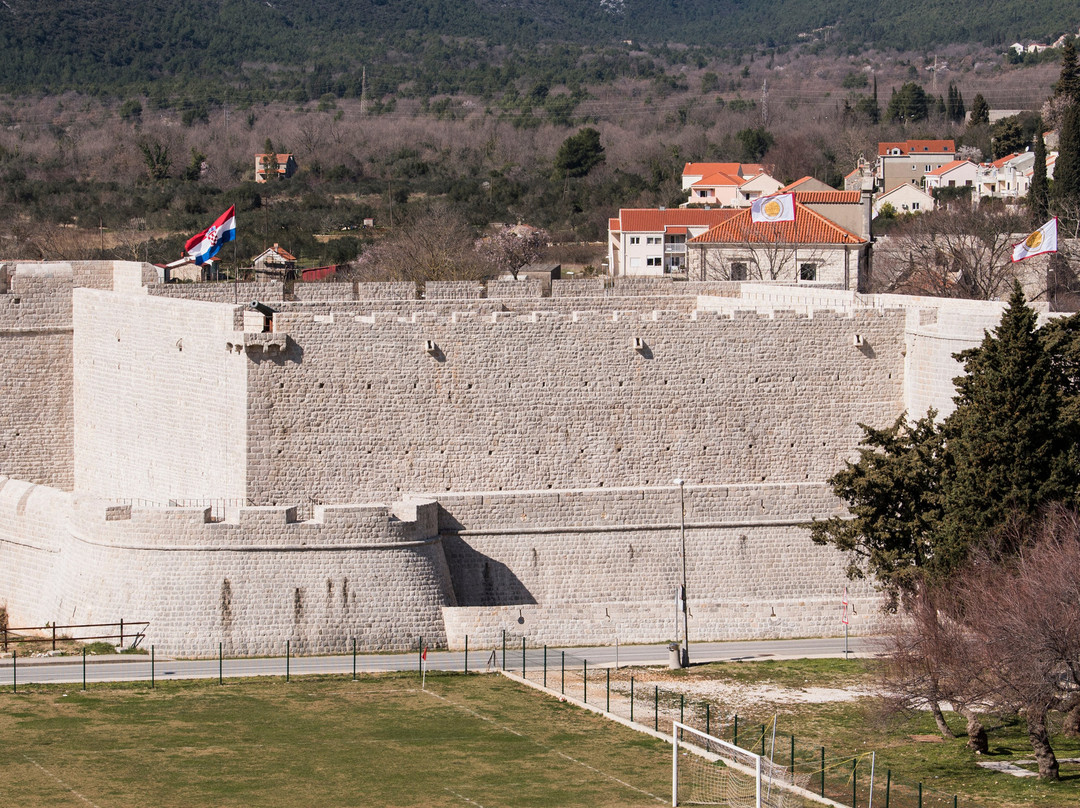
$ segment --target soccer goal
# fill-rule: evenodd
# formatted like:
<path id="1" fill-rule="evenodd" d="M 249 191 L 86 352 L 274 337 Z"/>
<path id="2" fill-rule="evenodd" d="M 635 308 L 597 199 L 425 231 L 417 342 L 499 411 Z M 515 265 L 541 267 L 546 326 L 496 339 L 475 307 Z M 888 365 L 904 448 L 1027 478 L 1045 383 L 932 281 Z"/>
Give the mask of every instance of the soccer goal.
<path id="1" fill-rule="evenodd" d="M 678 722 L 673 722 L 672 805 L 714 805 L 735 808 L 797 808 L 803 804 L 802 797 L 792 789 L 806 784 L 798 783 L 788 770 L 757 754 Z"/>

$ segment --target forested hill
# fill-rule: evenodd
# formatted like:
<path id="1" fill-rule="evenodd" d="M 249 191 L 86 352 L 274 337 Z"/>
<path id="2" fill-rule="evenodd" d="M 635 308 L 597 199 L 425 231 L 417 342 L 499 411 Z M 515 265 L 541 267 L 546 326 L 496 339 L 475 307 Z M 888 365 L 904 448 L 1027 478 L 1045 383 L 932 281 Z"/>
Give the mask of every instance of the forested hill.
<path id="1" fill-rule="evenodd" d="M 1005 46 L 1019 38 L 1049 40 L 1080 25 L 1080 6 L 1073 0 L 1004 0 L 990 5 L 972 0 L 910 0 L 904 4 L 882 0 L 503 0 L 136 0 L 0 0 L 0 91 L 75 89 L 108 92 L 160 79 L 249 82 L 273 68 L 322 66 L 329 72 L 350 70 L 362 62 L 406 61 L 429 52 L 434 43 L 451 38 L 485 46 L 459 58 L 487 61 L 541 45 L 620 46 L 625 39 L 648 46 L 679 42 L 717 51 L 818 41 L 846 50 L 868 46 L 918 48 L 949 42 L 977 42 Z"/>

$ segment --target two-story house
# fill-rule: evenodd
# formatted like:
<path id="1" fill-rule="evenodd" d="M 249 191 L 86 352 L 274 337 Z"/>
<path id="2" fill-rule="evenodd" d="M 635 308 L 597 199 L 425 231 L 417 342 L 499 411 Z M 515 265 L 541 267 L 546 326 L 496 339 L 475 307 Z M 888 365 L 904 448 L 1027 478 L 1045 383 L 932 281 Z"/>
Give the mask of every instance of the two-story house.
<path id="1" fill-rule="evenodd" d="M 274 161 L 269 153 L 255 154 L 255 181 L 259 183 L 267 183 L 269 170 L 273 164 L 276 168 L 276 176 L 280 179 L 287 179 L 293 176 L 297 169 L 297 164 L 293 155 L 289 153 L 284 153 L 273 155 Z"/>
<path id="2" fill-rule="evenodd" d="M 909 140 L 900 142 L 880 142 L 878 148 L 877 169 L 875 173 L 879 192 L 887 192 L 903 184 L 921 184 L 927 174 L 944 165 L 954 162 L 956 158 L 956 150 L 954 140 Z"/>
<path id="3" fill-rule="evenodd" d="M 608 257 L 609 273 L 613 276 L 659 276 L 686 273 L 687 240 L 740 212 L 736 209 L 683 209 L 660 209 L 620 209 L 618 217 L 609 219 Z"/>
<path id="4" fill-rule="evenodd" d="M 691 194 L 687 204 L 703 204 L 725 207 L 749 207 L 756 198 L 773 194 L 780 190 L 783 184 L 770 176 L 761 164 L 725 163 L 687 163 L 684 167 L 681 186 Z"/>

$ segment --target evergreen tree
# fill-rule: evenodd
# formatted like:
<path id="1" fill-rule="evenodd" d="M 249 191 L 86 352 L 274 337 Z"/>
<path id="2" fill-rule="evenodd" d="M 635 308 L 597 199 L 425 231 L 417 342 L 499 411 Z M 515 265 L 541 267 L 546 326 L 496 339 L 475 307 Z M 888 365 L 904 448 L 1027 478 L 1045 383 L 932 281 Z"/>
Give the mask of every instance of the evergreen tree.
<path id="1" fill-rule="evenodd" d="M 1074 212 L 1080 202 L 1080 102 L 1073 102 L 1065 111 L 1059 133 L 1059 154 L 1055 164 L 1053 196 L 1059 215 Z"/>
<path id="2" fill-rule="evenodd" d="M 962 96 L 955 84 L 950 83 L 948 90 L 948 96 L 946 104 L 946 114 L 949 121 L 958 123 L 963 122 L 966 112 Z"/>
<path id="3" fill-rule="evenodd" d="M 890 121 L 905 123 L 925 120 L 928 116 L 930 99 L 921 86 L 913 82 L 907 82 L 898 90 L 894 89 L 886 111 L 886 118 Z"/>
<path id="4" fill-rule="evenodd" d="M 1078 65 L 1077 53 L 1073 39 L 1071 37 L 1066 40 L 1062 52 L 1061 69 L 1058 81 L 1054 87 L 1054 96 L 1066 96 L 1072 99 L 1074 103 L 1080 102 L 1080 69 Z"/>
<path id="5" fill-rule="evenodd" d="M 1030 184 L 1027 203 L 1033 218 L 1038 224 L 1044 222 L 1048 218 L 1049 194 L 1046 161 L 1046 151 L 1044 139 L 1041 133 L 1036 138 L 1032 179 Z"/>
<path id="6" fill-rule="evenodd" d="M 576 178 L 585 176 L 597 165 L 605 161 L 604 149 L 600 141 L 600 133 L 594 128 L 584 128 L 576 134 L 569 137 L 562 143 L 555 157 L 555 168 L 560 176 L 568 179 L 572 177 Z"/>
<path id="7" fill-rule="evenodd" d="M 982 124 L 989 124 L 989 115 L 990 109 L 983 96 L 979 92 L 973 100 L 969 125 L 974 126 Z"/>
<path id="8" fill-rule="evenodd" d="M 1063 430 L 1060 415 L 1064 380 L 1036 328 L 1036 314 L 1027 304 L 1018 281 L 999 325 L 979 346 L 956 355 L 964 364 L 966 374 L 955 379 L 957 408 L 943 425 L 946 447 L 942 531 L 934 551 L 936 563 L 950 569 L 962 561 L 975 541 L 1003 540 L 1006 527 L 1018 520 L 1034 516 L 1041 505 L 1050 501 L 1072 501 L 1077 484 L 1068 462 L 1072 435 Z"/>

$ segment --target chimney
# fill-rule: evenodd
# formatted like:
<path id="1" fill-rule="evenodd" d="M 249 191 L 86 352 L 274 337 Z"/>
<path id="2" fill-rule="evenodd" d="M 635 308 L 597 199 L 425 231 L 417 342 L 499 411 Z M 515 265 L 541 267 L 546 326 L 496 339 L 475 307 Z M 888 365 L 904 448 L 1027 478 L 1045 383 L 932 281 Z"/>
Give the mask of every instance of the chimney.
<path id="1" fill-rule="evenodd" d="M 864 186 L 861 191 L 861 196 L 860 201 L 862 208 L 862 235 L 869 241 L 873 242 L 872 225 L 872 200 L 873 196 L 872 191 L 868 189 Z"/>

